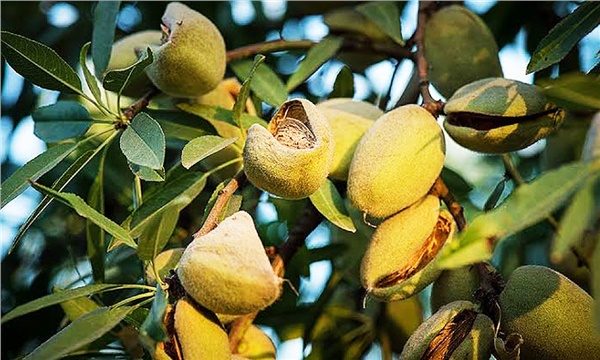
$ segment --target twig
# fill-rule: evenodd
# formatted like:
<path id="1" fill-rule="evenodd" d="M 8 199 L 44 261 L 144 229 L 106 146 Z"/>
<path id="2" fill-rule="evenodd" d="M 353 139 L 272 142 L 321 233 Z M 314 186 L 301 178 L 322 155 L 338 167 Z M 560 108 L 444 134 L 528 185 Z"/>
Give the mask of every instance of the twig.
<path id="1" fill-rule="evenodd" d="M 306 50 L 319 43 L 308 40 L 299 40 L 295 41 L 287 40 L 275 40 L 273 41 L 256 43 L 228 51 L 226 56 L 227 62 L 230 62 L 262 53 L 262 54 L 288 50 Z M 357 51 L 374 52 L 398 59 L 413 58 L 413 55 L 408 48 L 395 45 L 385 44 L 373 42 L 361 41 L 354 39 L 344 39 L 341 51 Z"/>
<path id="2" fill-rule="evenodd" d="M 397 61 L 388 86 L 386 93 L 379 99 L 378 106 L 382 111 L 385 111 L 387 107 L 388 102 L 390 101 L 391 93 L 393 89 L 394 81 L 401 65 L 401 61 Z"/>
<path id="3" fill-rule="evenodd" d="M 160 91 L 154 87 L 150 90 L 134 103 L 127 108 L 123 110 L 123 114 L 128 120 L 132 120 L 137 114 L 145 109 L 148 105 L 151 99 L 160 93 Z"/>
<path id="4" fill-rule="evenodd" d="M 323 217 L 313 205 L 309 203 L 300 216 L 297 224 L 290 230 L 287 240 L 274 253 L 270 254 L 272 258 L 272 268 L 278 276 L 283 277 L 286 266 L 298 250 L 304 245 L 306 238 L 322 221 Z M 257 312 L 243 316 L 235 320 L 232 324 L 229 333 L 229 342 L 232 353 L 237 353 L 239 344 L 245 333 L 259 313 Z"/>
<path id="5" fill-rule="evenodd" d="M 423 97 L 423 104 L 422 106 L 436 117 L 442 112 L 444 104 L 442 101 L 434 99 L 429 91 L 428 68 L 428 63 L 424 51 L 424 33 L 426 24 L 430 16 L 432 11 L 436 9 L 435 2 L 427 1 L 420 1 L 419 4 L 418 23 L 415 35 L 415 40 L 417 47 L 416 59 L 419 78 L 419 86 L 421 94 Z"/>
<path id="6" fill-rule="evenodd" d="M 233 194 L 246 180 L 244 172 L 242 171 L 234 178 L 230 180 L 224 188 L 219 191 L 218 196 L 203 225 L 197 232 L 193 234 L 193 238 L 199 237 L 208 233 L 218 225 L 218 220 L 223 210 L 227 205 L 229 200 Z"/>
<path id="7" fill-rule="evenodd" d="M 447 186 L 444 182 L 441 177 L 438 177 L 429 192 L 430 194 L 438 196 L 446 205 L 449 211 L 455 220 L 459 231 L 465 230 L 467 226 L 466 220 L 464 216 L 464 212 L 463 208 L 450 192 Z"/>

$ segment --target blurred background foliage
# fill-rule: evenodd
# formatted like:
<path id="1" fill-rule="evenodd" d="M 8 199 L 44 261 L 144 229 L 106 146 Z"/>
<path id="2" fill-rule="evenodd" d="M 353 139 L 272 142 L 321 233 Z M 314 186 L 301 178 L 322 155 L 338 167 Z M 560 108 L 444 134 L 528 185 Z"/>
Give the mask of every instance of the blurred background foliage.
<path id="1" fill-rule="evenodd" d="M 300 298 L 287 289 L 281 301 L 260 314 L 256 322 L 274 329 L 269 333 L 281 346 L 279 351 L 295 358 L 301 358 L 302 346 L 292 345 L 296 353 L 284 349 L 286 340 L 306 336 L 305 330 L 315 327 L 312 357 L 334 359 L 344 352 L 356 358 L 366 354 L 378 359 L 378 349 L 370 345 L 375 337 L 384 342 L 386 337 L 373 329 L 394 327 L 376 315 L 386 311 L 385 307 L 372 304 L 362 311 L 362 293 L 354 275 L 366 244 L 365 237 L 347 233 L 323 223 L 309 238 L 306 247 L 297 254 L 286 275 L 300 292 Z M 32 226 L 15 250 L 8 254 L 8 248 L 17 229 L 39 201 L 39 194 L 30 189 L 0 212 L 2 239 L 2 314 L 15 306 L 48 294 L 54 286 L 66 287 L 90 281 L 90 268 L 86 258 L 85 221 L 68 208 L 59 204 L 52 204 Z M 328 32 L 321 15 L 336 8 L 355 6 L 357 2 L 244 1 L 222 2 L 186 2 L 211 19 L 223 34 L 228 49 L 279 38 L 321 40 Z M 91 39 L 94 2 L 2 1 L 1 6 L 1 29 L 34 39 L 49 46 L 73 66 L 77 65 L 80 48 Z M 45 147 L 33 137 L 30 115 L 35 108 L 56 101 L 57 93 L 40 89 L 19 77 L 2 59 L 2 151 L 2 181 Z M 576 7 L 576 2 L 467 2 L 489 25 L 501 49 L 512 46 L 520 37 L 522 47 L 516 53 L 531 54 L 539 42 L 558 21 Z M 450 145 L 445 179 L 463 206 L 469 219 L 481 212 L 487 199 L 505 176 L 501 157 L 477 155 Z M 573 119 L 556 135 L 514 155 L 514 160 L 525 179 L 532 179 L 541 172 L 579 158 L 583 141 L 590 119 L 589 114 L 573 114 Z M 55 305 L 2 326 L 2 358 L 9 359 L 28 352 L 55 333 L 65 324 L 64 313 Z M 547 257 L 552 231 L 546 223 L 541 223 L 505 241 L 495 254 L 493 263 L 506 275 L 522 263 L 554 266 Z M 389 106 L 394 104 L 408 80 L 411 65 L 387 59 L 365 68 L 353 67 L 356 89 L 355 98 L 375 102 L 391 88 Z M 266 244 L 277 244 L 283 241 L 289 228 L 296 222 L 302 208 L 299 202 L 271 199 L 251 189 L 245 189 L 243 208 L 258 209 L 257 220 L 261 237 Z M 130 210 L 132 177 L 125 159 L 113 145 L 107 158 L 105 199 L 107 216 L 120 223 Z M 115 39 L 145 29 L 158 29 L 166 2 L 122 2 Z M 135 253 L 128 248 L 122 247 L 108 254 L 106 282 L 137 282 L 144 270 Z M 181 215 L 177 229 L 168 246 L 187 244 L 192 233 L 199 228 L 204 207 L 217 182 L 212 182 Z M 341 62 L 331 60 L 291 95 L 318 101 L 330 92 Z M 592 67 L 594 54 L 582 45 L 573 49 L 561 64 L 536 73 L 539 78 L 577 70 L 587 71 Z M 293 72 L 303 52 L 282 52 L 267 56 L 267 62 L 284 80 Z M 589 289 L 589 273 L 573 259 L 558 267 L 585 289 Z M 410 36 L 416 25 L 416 1 L 407 4 L 398 1 L 405 37 Z M 95 165 L 91 164 L 65 191 L 86 195 L 93 180 Z M 49 186 L 68 166 L 61 165 L 43 177 L 40 182 Z M 176 162 L 180 154 L 173 149 L 167 151 L 167 165 Z M 501 58 L 505 74 L 519 59 Z M 512 181 L 507 181 L 500 197 L 500 203 L 513 189 Z M 116 294 L 104 293 L 97 299 L 110 304 Z M 598 49 L 600 40 L 596 34 L 591 47 Z M 266 120 L 272 109 L 264 106 Z M 354 337 L 341 339 L 339 335 L 349 333 Z M 522 80 L 528 81 L 522 65 Z M 420 311 L 421 304 L 408 305 Z M 403 68 L 393 77 L 395 67 Z M 428 302 L 422 301 L 426 315 Z M 427 290 L 419 297 L 425 300 Z"/>

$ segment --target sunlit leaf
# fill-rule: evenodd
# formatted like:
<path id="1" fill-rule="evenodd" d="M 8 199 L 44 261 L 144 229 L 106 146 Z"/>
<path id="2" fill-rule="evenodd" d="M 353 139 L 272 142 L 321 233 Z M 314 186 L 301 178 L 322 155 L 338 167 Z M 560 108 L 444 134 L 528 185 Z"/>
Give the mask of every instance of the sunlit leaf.
<path id="1" fill-rule="evenodd" d="M 445 247 L 438 262 L 440 266 L 445 268 L 456 267 L 490 259 L 495 245 L 507 237 L 520 231 L 544 219 L 563 204 L 578 187 L 585 182 L 588 177 L 598 171 L 598 164 L 571 163 L 554 170 L 546 172 L 530 183 L 522 185 L 511 194 L 502 205 L 491 211 L 476 217 L 464 233 L 460 234 L 452 243 Z"/>
<path id="2" fill-rule="evenodd" d="M 262 63 L 257 68 L 250 86 L 251 90 L 260 98 L 273 107 L 278 107 L 287 100 L 288 94 L 285 85 L 276 73 L 266 64 Z M 248 60 L 242 60 L 230 64 L 231 68 L 238 78 L 243 79 L 247 78 L 253 66 L 253 62 Z"/>
<path id="3" fill-rule="evenodd" d="M 48 295 L 18 306 L 8 313 L 2 316 L 1 323 L 4 323 L 16 318 L 62 302 L 89 295 L 109 290 L 117 289 L 122 285 L 116 284 L 93 284 L 77 288 L 65 290 Z"/>
<path id="4" fill-rule="evenodd" d="M 132 247 L 136 246 L 134 241 L 127 231 L 114 222 L 98 212 L 98 211 L 86 204 L 85 201 L 75 194 L 58 192 L 42 185 L 37 183 L 32 183 L 32 186 L 37 190 L 72 208 L 81 216 L 91 221 L 105 230 L 109 234 L 122 240 Z"/>
<path id="5" fill-rule="evenodd" d="M 342 46 L 343 38 L 337 37 L 329 36 L 311 48 L 307 53 L 305 58 L 301 62 L 296 70 L 290 77 L 286 85 L 286 90 L 291 91 L 301 84 L 307 79 L 322 65 L 336 54 Z"/>
<path id="6" fill-rule="evenodd" d="M 129 161 L 135 164 L 148 167 L 155 170 L 163 168 L 163 164 L 165 155 L 166 142 L 164 134 L 160 126 L 154 119 L 142 111 L 134 117 L 131 123 L 123 133 L 120 140 L 120 148 Z"/>
<path id="7" fill-rule="evenodd" d="M 93 17 L 93 25 L 91 51 L 96 75 L 99 79 L 108 66 L 111 55 L 118 13 L 119 13 L 120 1 L 98 1 L 94 10 Z"/>
<path id="8" fill-rule="evenodd" d="M 594 223 L 600 213 L 600 177 L 594 176 L 587 180 L 585 184 L 576 193 L 561 220 L 558 232 L 554 241 L 551 255 L 553 259 L 558 262 L 562 261 L 566 255 L 570 253 L 572 247 L 578 245 L 582 240 L 585 230 L 593 228 Z"/>
<path id="9" fill-rule="evenodd" d="M 579 5 L 575 11 L 568 15 L 562 20 L 541 40 L 533 54 L 527 68 L 527 74 L 532 72 L 541 70 L 561 61 L 578 42 L 586 35 L 597 27 L 600 22 L 600 2 L 584 2 Z"/>
<path id="10" fill-rule="evenodd" d="M 317 210 L 331 222 L 335 225 L 347 231 L 353 232 L 357 231 L 345 207 L 343 199 L 335 187 L 335 185 L 328 178 L 325 181 L 317 191 L 310 196 L 310 200 Z"/>
<path id="11" fill-rule="evenodd" d="M 145 198 L 143 203 L 133 214 L 130 228 L 135 237 L 138 235 L 138 229 L 142 227 L 148 221 L 160 211 L 170 206 L 175 206 L 179 209 L 182 209 L 190 203 L 199 193 L 203 189 L 206 182 L 206 174 L 195 172 L 191 172 L 181 176 L 174 180 L 168 181 L 162 185 L 159 191 L 149 198 Z"/>
<path id="12" fill-rule="evenodd" d="M 182 151 L 182 165 L 188 169 L 205 158 L 221 150 L 234 143 L 238 139 L 236 138 L 225 139 L 219 136 L 207 135 L 195 139 L 186 144 Z"/>
<path id="13" fill-rule="evenodd" d="M 118 308 L 106 307 L 102 307 L 83 316 L 76 320 L 49 339 L 23 358 L 29 360 L 39 359 L 42 360 L 52 360 L 61 358 L 89 343 L 99 338 L 121 322 L 135 307 L 123 306 Z"/>
<path id="14" fill-rule="evenodd" d="M 2 30 L 0 38 L 1 40 L 1 52 L 13 69 L 34 84 L 47 89 L 68 93 L 81 94 L 82 92 L 81 81 L 71 66 L 66 62 L 52 49 L 43 44 L 25 37 Z"/>
<path id="15" fill-rule="evenodd" d="M 564 74 L 554 79 L 539 80 L 538 84 L 541 88 L 542 93 L 552 102 L 567 109 L 583 111 L 595 111 L 600 110 L 600 78 L 595 75 L 585 75 L 582 73 L 572 73 L 568 74 Z"/>
<path id="16" fill-rule="evenodd" d="M 395 2 L 387 2 L 384 1 L 380 2 L 370 2 L 357 6 L 356 9 L 379 27 L 379 29 L 401 46 L 405 46 L 405 42 L 402 36 L 401 32 L 400 13 Z"/>
<path id="17" fill-rule="evenodd" d="M 34 181 L 38 179 L 43 175 L 52 169 L 73 151 L 77 148 L 77 143 L 65 143 L 51 147 L 45 152 L 39 155 L 15 171 L 7 180 L 2 183 L 1 190 L 1 204 L 0 208 L 4 206 L 24 191 L 29 185 L 28 180 Z"/>
<path id="18" fill-rule="evenodd" d="M 49 143 L 61 141 L 67 139 L 81 136 L 87 131 L 94 121 L 85 107 L 77 101 L 63 100 L 50 105 L 38 108 L 32 113 L 32 117 L 35 123 L 34 130 L 34 134 L 43 140 Z"/>
<path id="19" fill-rule="evenodd" d="M 332 92 L 329 94 L 329 98 L 352 98 L 354 94 L 354 80 L 352 70 L 348 66 L 344 65 L 340 70 L 335 80 Z"/>
<path id="20" fill-rule="evenodd" d="M 163 168 L 159 169 L 154 169 L 144 166 L 139 165 L 128 161 L 128 165 L 133 174 L 137 176 L 141 179 L 145 181 L 154 182 L 161 182 L 165 180 L 165 171 Z"/>
<path id="21" fill-rule="evenodd" d="M 243 112 L 246 107 L 246 104 L 249 96 L 251 83 L 253 79 L 255 73 L 260 64 L 264 61 L 265 57 L 262 55 L 256 55 L 252 66 L 247 76 L 244 80 L 241 88 L 234 104 L 232 112 L 232 117 L 235 123 L 242 129 L 243 129 L 241 118 Z"/>
<path id="22" fill-rule="evenodd" d="M 167 331 L 164 324 L 164 318 L 168 304 L 168 299 L 160 286 L 157 286 L 157 288 L 150 312 L 143 323 L 140 329 L 140 335 L 148 337 L 157 342 L 168 340 Z"/>
<path id="23" fill-rule="evenodd" d="M 87 65 L 87 57 L 91 42 L 87 42 L 81 49 L 79 59 L 86 82 L 90 91 L 96 100 L 100 103 L 102 102 L 102 99 L 99 87 L 96 79 L 89 69 Z"/>
<path id="24" fill-rule="evenodd" d="M 595 299 L 594 304 L 594 316 L 596 325 L 600 327 L 600 244 L 600 232 L 596 232 L 596 245 L 592 257 L 591 265 L 592 281 L 591 285 L 593 298 Z"/>
<path id="25" fill-rule="evenodd" d="M 126 87 L 136 78 L 144 73 L 144 69 L 154 61 L 152 50 L 147 47 L 144 57 L 140 58 L 136 63 L 124 69 L 109 71 L 104 77 L 102 82 L 104 89 L 121 94 Z"/>
<path id="26" fill-rule="evenodd" d="M 138 256 L 142 260 L 152 260 L 160 253 L 169 240 L 175 229 L 179 218 L 179 210 L 176 203 L 164 208 L 150 218 L 144 228 L 139 237 L 137 250 Z"/>

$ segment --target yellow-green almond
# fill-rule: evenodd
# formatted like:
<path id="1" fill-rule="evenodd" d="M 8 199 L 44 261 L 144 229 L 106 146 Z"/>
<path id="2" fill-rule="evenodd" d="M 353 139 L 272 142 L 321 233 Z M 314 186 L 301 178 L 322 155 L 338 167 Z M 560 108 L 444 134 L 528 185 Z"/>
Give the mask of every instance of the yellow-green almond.
<path id="1" fill-rule="evenodd" d="M 140 57 L 149 47 L 154 50 L 161 45 L 162 32 L 158 30 L 145 30 L 125 36 L 114 43 L 112 47 L 110 60 L 104 75 L 110 71 L 124 69 L 136 63 Z M 135 79 L 123 90 L 123 94 L 133 97 L 142 95 L 153 87 L 152 83 L 144 73 Z"/>
<path id="2" fill-rule="evenodd" d="M 521 360 L 537 359 L 554 360 L 596 359 L 600 353 L 600 334 L 594 325 L 593 314 L 594 301 L 591 296 L 565 276 L 549 268 L 541 266 L 523 266 L 514 270 L 510 276 L 502 293 L 499 298 L 499 304 L 501 308 L 501 329 L 505 334 L 520 333 L 524 341 L 521 347 Z"/>
<path id="3" fill-rule="evenodd" d="M 432 312 L 435 312 L 444 305 L 457 300 L 464 300 L 474 302 L 474 293 L 479 287 L 479 278 L 475 267 L 468 265 L 460 268 L 450 269 L 442 271 L 440 275 L 433 284 L 431 292 L 430 301 Z"/>
<path id="4" fill-rule="evenodd" d="M 266 334 L 256 325 L 251 325 L 244 334 L 238 346 L 238 355 L 245 359 L 256 360 L 276 360 L 276 349 L 274 344 L 270 337 Z"/>
<path id="5" fill-rule="evenodd" d="M 231 356 L 228 337 L 225 331 L 214 314 L 207 310 L 197 306 L 188 299 L 184 298 L 177 302 L 175 308 L 174 325 L 178 341 L 182 351 L 183 359 L 193 359 L 230 360 Z"/>
<path id="6" fill-rule="evenodd" d="M 167 6 L 162 19 L 162 27 L 165 38 L 165 42 L 154 50 L 154 62 L 145 69 L 146 73 L 155 86 L 165 93 L 175 97 L 197 97 L 206 93 L 215 88 L 224 77 L 226 64 L 226 52 L 224 40 L 218 29 L 210 20 L 200 13 L 179 2 L 171 2 Z"/>
<path id="7" fill-rule="evenodd" d="M 447 98 L 451 96 L 460 87 L 478 79 L 503 76 L 498 55 L 498 48 L 492 33 L 481 18 L 463 6 L 452 5 L 443 8 L 438 11 L 430 18 L 425 27 L 424 48 L 428 62 L 429 78 L 432 84 Z"/>
<path id="8" fill-rule="evenodd" d="M 334 141 L 334 153 L 329 176 L 334 179 L 343 180 L 347 179 L 349 169 L 351 160 L 357 145 L 363 135 L 384 112 L 374 105 L 367 102 L 359 101 L 355 101 L 350 98 L 337 98 L 324 101 L 316 105 L 317 107 L 329 121 L 332 130 Z"/>
<path id="9" fill-rule="evenodd" d="M 413 296 L 435 280 L 441 271 L 435 264 L 435 259 L 447 240 L 451 238 L 454 232 L 455 225 L 451 216 L 446 210 L 440 211 L 440 203 L 438 197 L 431 195 L 427 195 L 412 206 L 385 220 L 378 226 L 364 255 L 361 265 L 361 281 L 369 296 L 384 301 L 392 301 L 404 299 Z"/>
<path id="10" fill-rule="evenodd" d="M 247 212 L 240 211 L 225 219 L 213 230 L 207 234 L 196 238 L 186 249 L 181 258 L 177 273 L 182 284 L 187 293 L 197 302 L 208 309 L 216 313 L 234 315 L 248 314 L 265 308 L 273 303 L 280 296 L 282 280 L 274 272 L 255 227 L 253 220 Z"/>
<path id="11" fill-rule="evenodd" d="M 446 115 L 444 127 L 450 136 L 460 145 L 474 151 L 486 153 L 503 153 L 523 149 L 558 129 L 564 120 L 565 112 L 548 101 L 535 85 L 527 84 L 519 81 L 500 78 L 486 78 L 471 83 L 462 87 L 449 99 L 444 107 Z"/>
<path id="12" fill-rule="evenodd" d="M 488 360 L 491 354 L 491 350 L 494 339 L 494 325 L 491 319 L 485 315 L 479 313 L 473 303 L 466 301 L 456 301 L 442 307 L 422 324 L 413 334 L 406 344 L 400 356 L 400 360 L 439 359 L 459 360 L 468 359 Z"/>
<path id="13" fill-rule="evenodd" d="M 300 199 L 305 198 L 316 192 L 328 176 L 334 151 L 334 141 L 330 125 L 326 118 L 310 101 L 303 99 L 294 99 L 286 102 L 281 106 L 270 121 L 267 129 L 257 124 L 252 125 L 248 130 L 246 142 L 243 153 L 243 163 L 245 173 L 250 182 L 258 188 L 279 197 L 287 199 Z"/>
<path id="14" fill-rule="evenodd" d="M 417 201 L 427 193 L 441 172 L 445 157 L 445 145 L 442 131 L 435 119 L 429 112 L 417 105 L 405 105 L 380 116 L 363 136 L 356 149 L 351 163 L 348 178 L 348 195 L 352 203 L 360 210 L 373 217 L 384 218 L 396 213 Z"/>

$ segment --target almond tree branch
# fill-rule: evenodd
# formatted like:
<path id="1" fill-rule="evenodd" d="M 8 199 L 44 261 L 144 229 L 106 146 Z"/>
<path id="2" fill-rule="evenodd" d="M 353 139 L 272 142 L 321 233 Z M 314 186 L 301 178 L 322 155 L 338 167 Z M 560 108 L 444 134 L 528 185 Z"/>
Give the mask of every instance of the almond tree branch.
<path id="1" fill-rule="evenodd" d="M 231 50 L 227 52 L 227 62 L 230 62 L 260 54 L 289 50 L 306 50 L 319 43 L 308 40 L 275 40 L 272 41 L 257 43 Z M 406 58 L 413 59 L 413 54 L 408 47 L 403 47 L 393 44 L 386 44 L 368 41 L 360 41 L 356 39 L 351 39 L 345 38 L 341 50 L 342 51 L 351 51 L 372 52 L 384 55 L 398 59 L 404 59 Z"/>
<path id="2" fill-rule="evenodd" d="M 432 12 L 436 10 L 436 6 L 435 2 L 429 1 L 419 1 L 419 8 L 417 29 L 415 35 L 415 40 L 417 47 L 416 59 L 419 78 L 419 86 L 421 94 L 423 98 L 423 107 L 426 109 L 436 117 L 442 112 L 444 104 L 442 101 L 434 99 L 429 91 L 428 68 L 428 63 L 424 51 L 424 44 L 425 26 Z"/>
<path id="3" fill-rule="evenodd" d="M 126 118 L 126 119 L 131 121 L 137 114 L 145 109 L 148 105 L 151 99 L 161 92 L 155 87 L 150 90 L 134 103 L 127 108 L 123 110 L 123 114 Z"/>
<path id="4" fill-rule="evenodd" d="M 430 193 L 437 196 L 445 203 L 448 210 L 456 221 L 457 227 L 459 231 L 465 230 L 467 226 L 466 220 L 464 216 L 464 212 L 463 208 L 460 204 L 450 192 L 447 186 L 444 182 L 441 177 L 438 177 L 435 182 L 430 191 Z"/>

